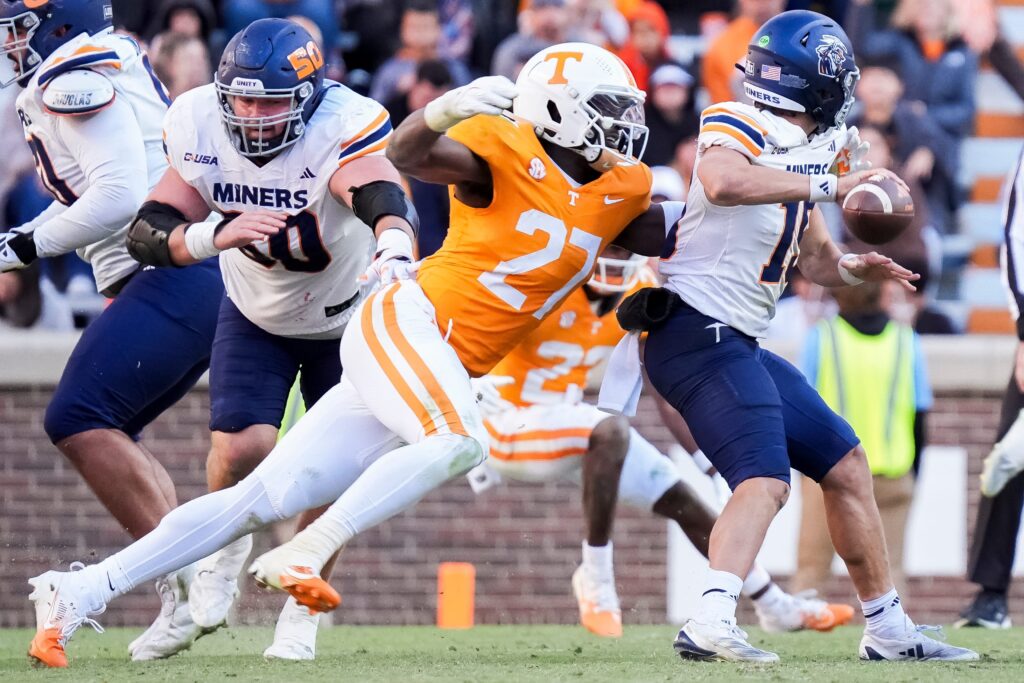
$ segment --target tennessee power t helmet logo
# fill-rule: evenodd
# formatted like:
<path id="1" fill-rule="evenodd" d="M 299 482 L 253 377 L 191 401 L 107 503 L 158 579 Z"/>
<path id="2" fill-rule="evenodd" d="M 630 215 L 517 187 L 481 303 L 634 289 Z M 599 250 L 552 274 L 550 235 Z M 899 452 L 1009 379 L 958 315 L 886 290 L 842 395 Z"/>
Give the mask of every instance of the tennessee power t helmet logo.
<path id="1" fill-rule="evenodd" d="M 816 48 L 816 53 L 818 57 L 818 69 L 820 75 L 828 77 L 836 77 L 839 73 L 843 64 L 847 58 L 847 48 L 839 38 L 833 35 L 825 34 Z"/>

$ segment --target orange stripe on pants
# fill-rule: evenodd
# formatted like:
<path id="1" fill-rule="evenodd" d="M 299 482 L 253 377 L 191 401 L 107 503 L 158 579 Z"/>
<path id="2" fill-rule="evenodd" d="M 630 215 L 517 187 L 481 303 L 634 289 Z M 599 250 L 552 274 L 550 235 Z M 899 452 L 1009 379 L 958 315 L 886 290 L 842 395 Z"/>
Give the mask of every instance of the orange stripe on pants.
<path id="1" fill-rule="evenodd" d="M 499 450 L 491 448 L 490 452 L 490 456 L 497 459 L 507 461 L 526 461 L 555 460 L 567 457 L 584 455 L 588 449 L 584 447 L 570 447 L 564 449 L 549 451 L 526 451 L 510 453 L 504 453 Z"/>
<path id="2" fill-rule="evenodd" d="M 509 433 L 499 433 L 489 422 L 485 421 L 485 426 L 493 439 L 499 442 L 506 442 L 570 438 L 584 438 L 589 439 L 594 429 L 588 428 L 573 428 L 527 431 L 520 431 Z"/>
<path id="3" fill-rule="evenodd" d="M 394 298 L 401 284 L 384 291 L 383 307 L 385 327 L 390 338 L 440 409 L 448 428 L 452 433 L 469 436 L 453 404 L 431 371 L 402 333 L 398 323 Z M 439 430 L 427 431 L 428 435 Z"/>
<path id="4" fill-rule="evenodd" d="M 409 385 L 401 375 L 376 336 L 372 318 L 372 307 L 380 293 L 376 292 L 364 302 L 361 318 L 361 327 L 364 338 L 373 356 L 395 389 L 417 417 L 427 434 L 431 434 L 437 431 L 433 420 L 424 404 L 418 398 Z"/>

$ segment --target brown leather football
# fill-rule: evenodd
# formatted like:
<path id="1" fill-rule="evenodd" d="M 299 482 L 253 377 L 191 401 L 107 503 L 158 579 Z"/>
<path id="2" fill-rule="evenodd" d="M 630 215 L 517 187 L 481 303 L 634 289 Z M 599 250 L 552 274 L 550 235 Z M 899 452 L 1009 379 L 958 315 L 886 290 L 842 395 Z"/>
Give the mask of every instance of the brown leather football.
<path id="1" fill-rule="evenodd" d="M 908 192 L 891 178 L 881 175 L 872 175 L 866 181 L 854 187 L 846 196 L 842 205 L 843 219 L 850 232 L 858 239 L 868 244 L 875 245 L 885 244 L 896 238 L 907 228 L 914 218 L 915 212 L 913 201 Z"/>

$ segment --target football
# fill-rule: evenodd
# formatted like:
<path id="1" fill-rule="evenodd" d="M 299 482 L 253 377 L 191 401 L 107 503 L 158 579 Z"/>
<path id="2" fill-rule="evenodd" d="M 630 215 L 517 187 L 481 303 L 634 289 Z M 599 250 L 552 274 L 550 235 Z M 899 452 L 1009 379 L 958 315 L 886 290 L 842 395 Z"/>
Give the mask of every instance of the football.
<path id="1" fill-rule="evenodd" d="M 858 239 L 868 244 L 875 245 L 885 244 L 899 236 L 913 220 L 915 213 L 914 203 L 908 192 L 891 178 L 880 174 L 870 176 L 867 181 L 855 186 L 846 196 L 842 205 L 843 219 L 849 231 Z"/>

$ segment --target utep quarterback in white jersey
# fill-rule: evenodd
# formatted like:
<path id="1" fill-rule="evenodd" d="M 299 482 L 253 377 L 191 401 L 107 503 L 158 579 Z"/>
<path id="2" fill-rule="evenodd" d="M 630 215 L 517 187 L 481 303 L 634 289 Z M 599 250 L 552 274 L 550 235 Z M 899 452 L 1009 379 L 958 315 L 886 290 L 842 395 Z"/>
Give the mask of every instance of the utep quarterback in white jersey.
<path id="1" fill-rule="evenodd" d="M 371 224 L 383 235 L 380 246 L 411 259 L 410 226 L 416 215 L 399 184 L 400 176 L 382 154 L 392 131 L 388 115 L 381 105 L 323 78 L 324 62 L 319 47 L 300 25 L 277 18 L 254 22 L 228 42 L 213 83 L 180 95 L 167 113 L 164 137 L 170 168 L 142 207 L 128 235 L 132 254 L 153 266 L 181 265 L 218 254 L 226 290 L 220 309 L 210 371 L 212 446 L 206 466 L 212 491 L 231 487 L 250 473 L 274 447 L 291 386 L 298 374 L 305 405 L 310 408 L 342 378 L 339 341 L 360 297 L 360 279 L 369 264 L 375 242 Z M 198 564 L 195 580 L 174 586 L 175 617 L 155 623 L 150 640 L 160 641 L 167 656 L 188 646 L 199 633 L 223 626 L 237 590 L 237 578 L 253 544 L 246 535 Z M 318 616 L 290 599 L 282 612 L 268 656 L 292 659 L 313 659 Z M 300 528 L 318 515 L 315 510 L 300 520 Z M 220 215 L 204 221 L 211 210 Z"/>
<path id="2" fill-rule="evenodd" d="M 466 475 L 477 494 L 503 480 L 536 481 L 562 480 L 582 484 L 586 537 L 582 545 L 582 562 L 572 576 L 572 588 L 578 603 L 581 625 L 598 636 L 621 637 L 622 616 L 615 583 L 611 535 L 617 504 L 624 503 L 672 519 L 705 557 L 716 514 L 682 478 L 680 469 L 619 415 L 611 415 L 582 400 L 582 388 L 588 385 L 593 368 L 605 359 L 625 333 L 616 320 L 615 309 L 626 294 L 657 284 L 655 273 L 646 268 L 647 259 L 613 244 L 600 254 L 593 276 L 493 368 L 490 374 L 473 380 L 485 425 L 492 438 L 488 460 Z M 828 605 L 823 600 L 789 595 L 772 582 L 766 571 L 755 564 L 744 583 L 743 594 L 752 598 L 762 629 L 771 632 L 811 629 L 827 631 L 852 619 L 854 609 L 848 605 Z"/>
<path id="3" fill-rule="evenodd" d="M 166 168 L 161 142 L 161 124 L 170 100 L 139 45 L 130 38 L 112 33 L 110 0 L 37 0 L 0 3 L 0 87 L 21 86 L 17 107 L 40 179 L 56 200 L 39 217 L 0 236 L 0 271 L 20 268 L 39 258 L 77 252 L 91 264 L 98 290 L 114 300 L 80 337 L 46 410 L 43 425 L 49 438 L 74 466 L 119 524 L 137 539 L 149 532 L 176 504 L 175 489 L 166 471 L 138 439 L 141 430 L 192 387 L 208 366 L 222 285 L 215 261 L 173 271 L 144 271 L 125 249 L 125 233 L 133 215 Z M 58 655 L 42 646 L 33 647 L 32 655 L 46 660 Z M 139 658 L 151 655 L 140 647 Z"/>
<path id="4" fill-rule="evenodd" d="M 843 126 L 859 75 L 848 39 L 840 26 L 818 13 L 791 10 L 766 22 L 751 40 L 745 66 L 745 90 L 754 106 L 730 103 L 705 110 L 698 139 L 698 157 L 684 217 L 678 223 L 664 259 L 665 288 L 624 301 L 619 316 L 633 314 L 636 329 L 650 328 L 643 357 L 652 384 L 687 422 L 699 446 L 735 492 L 716 523 L 710 550 L 710 568 L 697 613 L 680 630 L 674 647 L 682 657 L 776 663 L 777 655 L 752 647 L 735 625 L 736 598 L 771 522 L 788 497 L 791 466 L 822 484 L 834 546 L 845 560 L 868 622 L 859 652 L 862 659 L 976 659 L 978 654 L 924 637 L 904 613 L 888 570 L 886 549 L 864 452 L 849 424 L 832 412 L 792 364 L 758 346 L 785 283 L 786 272 L 798 258 L 802 274 L 825 287 L 854 286 L 865 280 L 892 279 L 910 288 L 917 276 L 877 253 L 844 256 L 830 239 L 816 202 L 839 201 L 870 173 L 894 174 L 884 170 L 835 173 L 833 163 L 857 165 L 864 151 L 854 130 Z"/>

